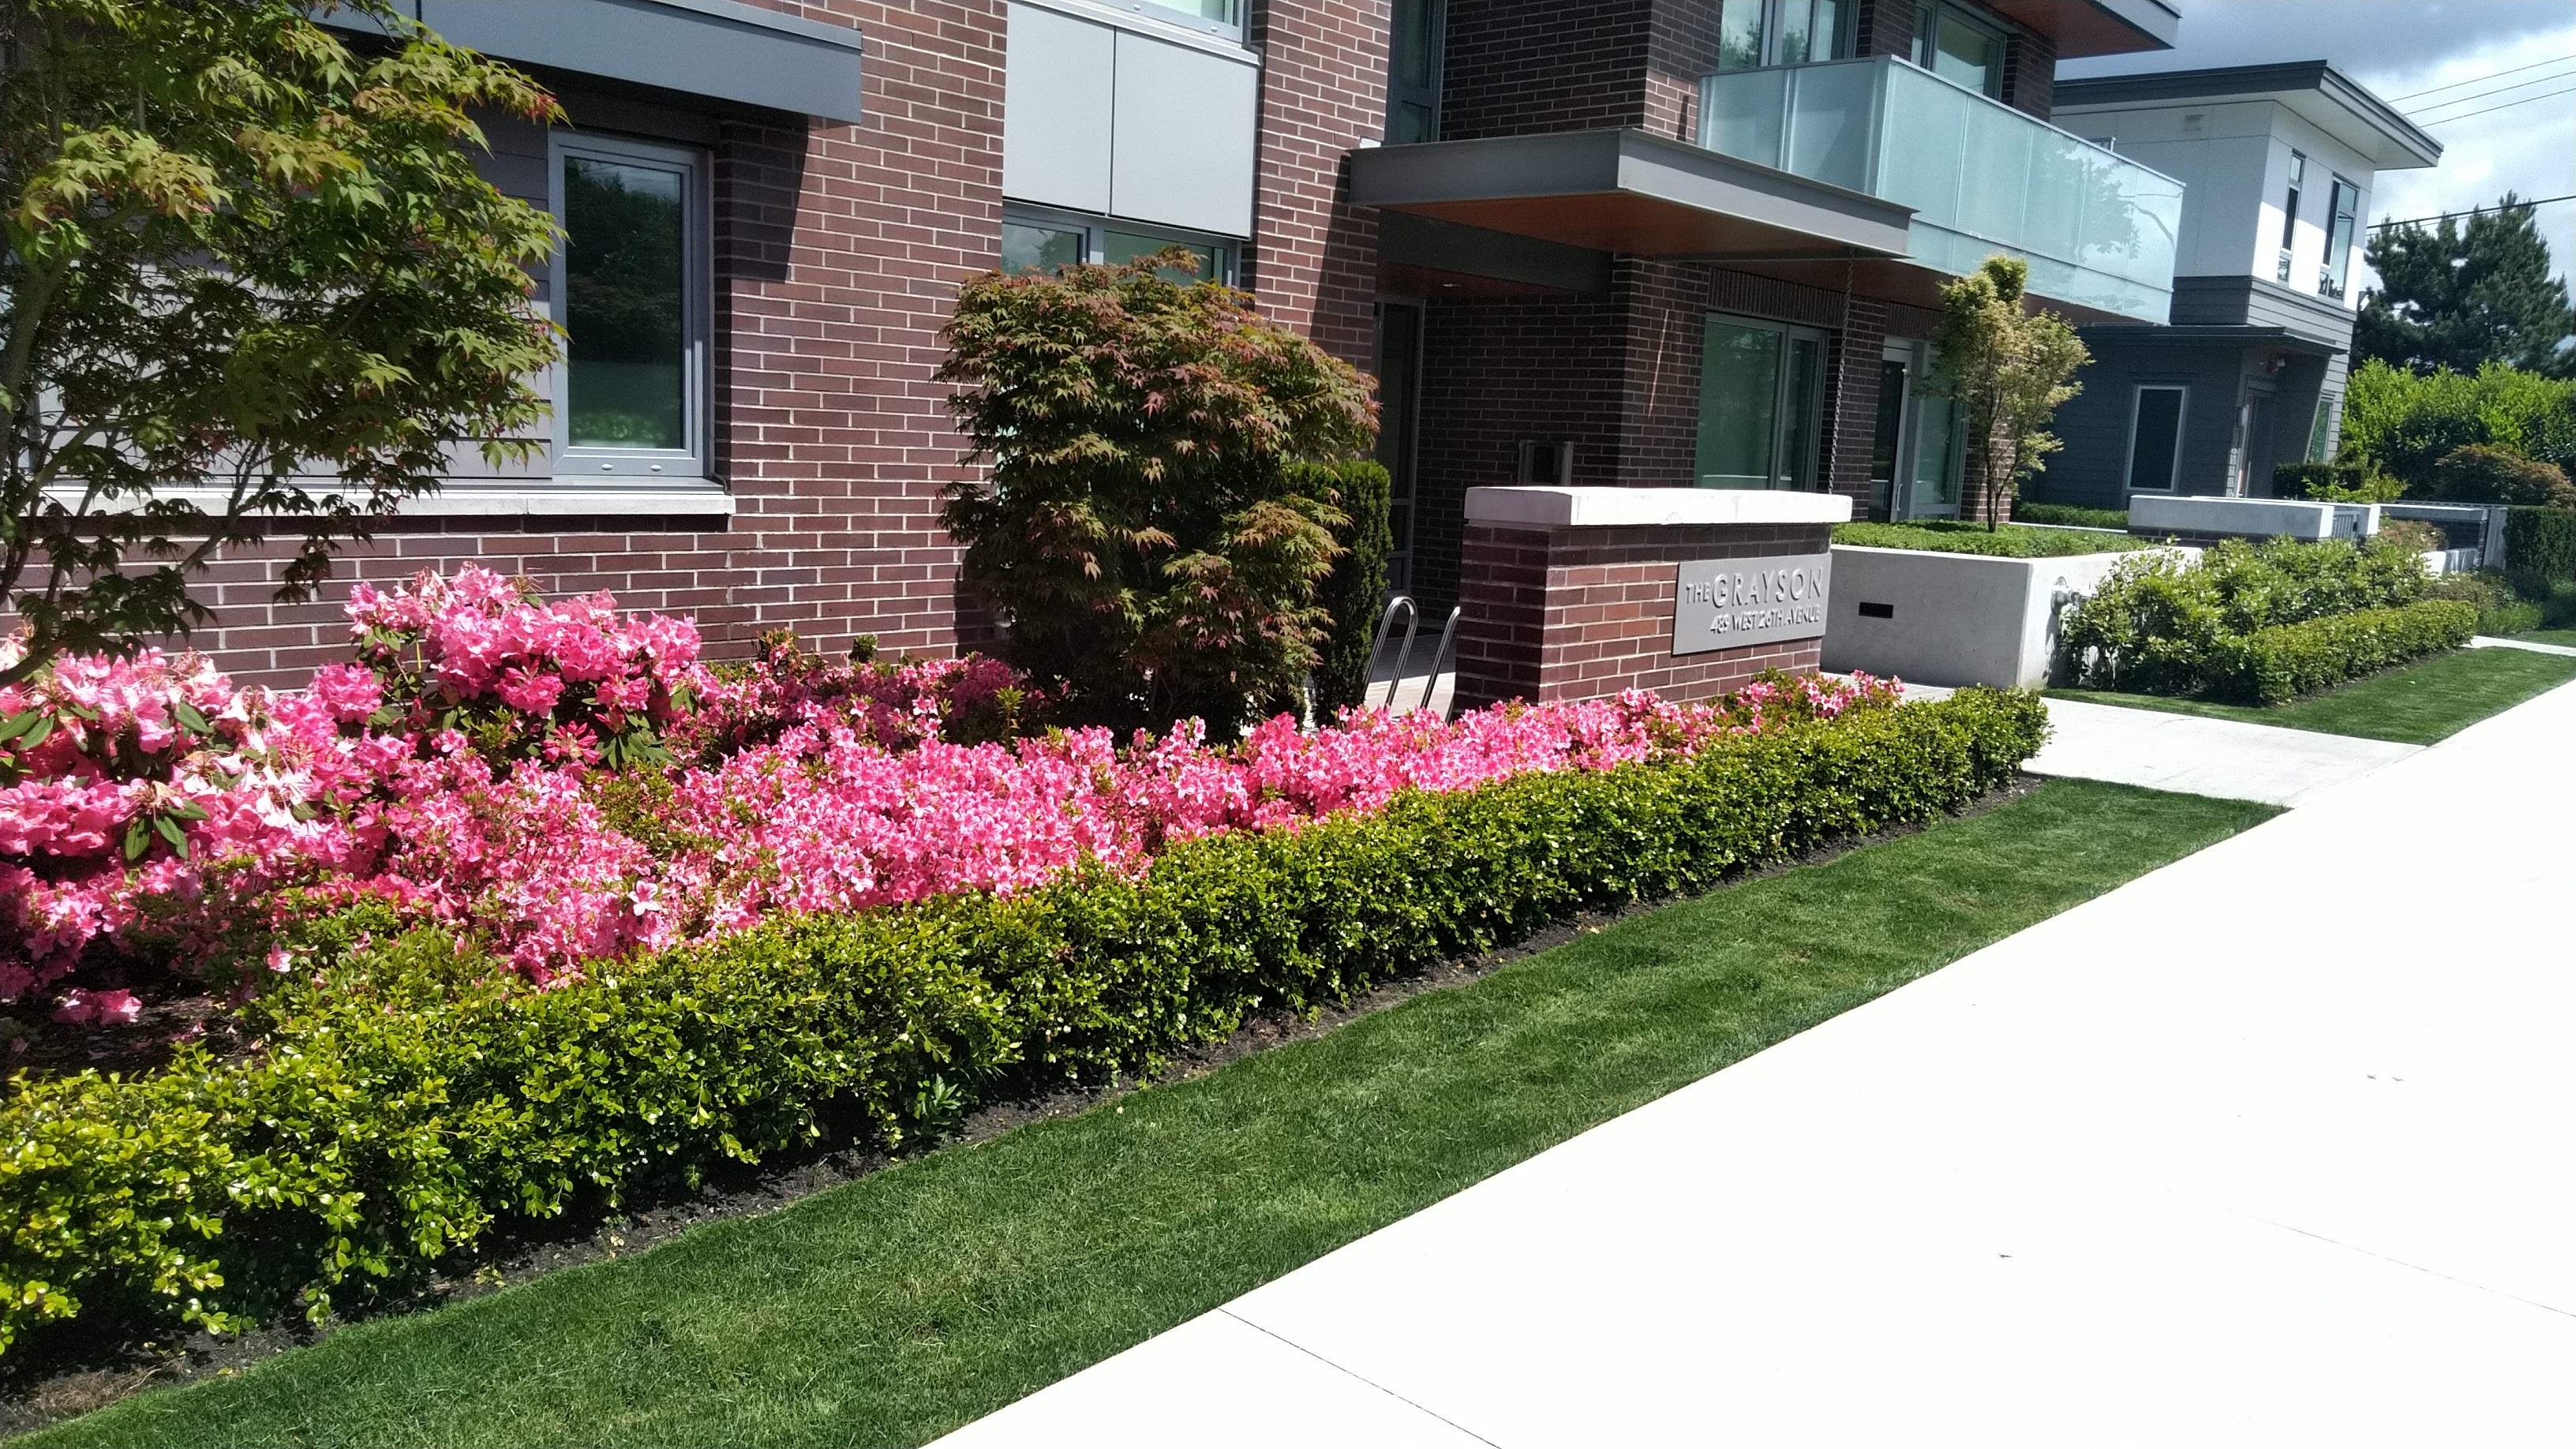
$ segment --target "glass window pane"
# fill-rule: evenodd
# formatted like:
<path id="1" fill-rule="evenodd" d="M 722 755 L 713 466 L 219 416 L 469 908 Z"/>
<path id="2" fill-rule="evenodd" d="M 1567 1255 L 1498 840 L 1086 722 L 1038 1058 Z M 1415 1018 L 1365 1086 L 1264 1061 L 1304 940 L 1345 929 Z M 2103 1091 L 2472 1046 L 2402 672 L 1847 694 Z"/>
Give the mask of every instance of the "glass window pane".
<path id="1" fill-rule="evenodd" d="M 1084 233 L 1080 230 L 1006 221 L 1002 229 L 1001 270 L 1013 274 L 1030 270 L 1052 271 L 1084 260 Z"/>
<path id="2" fill-rule="evenodd" d="M 2316 408 L 2306 455 L 2308 462 L 2324 462 L 2329 460 L 2333 445 L 2332 424 L 2337 395 L 2326 393 L 2321 395 Z"/>
<path id="3" fill-rule="evenodd" d="M 2129 477 L 2129 487 L 2161 490 L 2173 487 L 2184 396 L 2182 388 L 2150 388 L 2138 390 Z"/>
<path id="4" fill-rule="evenodd" d="M 1780 332 L 1712 319 L 1706 324 L 1695 482 L 1702 487 L 1764 488 L 1771 486 L 1779 367 L 1783 338 Z"/>
<path id="5" fill-rule="evenodd" d="M 1845 6 L 1842 0 L 1815 0 L 1814 19 L 1809 42 L 1810 58 L 1817 61 L 1849 58 L 1844 25 Z"/>
<path id="6" fill-rule="evenodd" d="M 1944 11 L 1940 16 L 1936 50 L 1931 68 L 1943 77 L 1991 96 L 2001 95 L 2003 45 L 1998 38 Z"/>
<path id="7" fill-rule="evenodd" d="M 1763 65 L 1762 46 L 1763 13 L 1766 0 L 1722 0 L 1718 66 L 1722 70 L 1755 68 Z"/>
<path id="8" fill-rule="evenodd" d="M 1790 340 L 1780 450 L 1780 464 L 1775 484 L 1783 488 L 1806 489 L 1815 485 L 1816 430 L 1818 405 L 1821 396 L 1824 344 L 1820 339 L 1799 337 Z"/>
<path id="9" fill-rule="evenodd" d="M 1810 24 L 1812 19 L 1812 0 L 1781 0 L 1779 16 L 1780 31 L 1778 58 L 1779 64 L 1797 64 L 1822 57 L 1811 54 Z"/>
<path id="10" fill-rule="evenodd" d="M 564 162 L 566 340 L 569 402 L 566 435 L 571 445 L 680 450 L 687 446 L 685 422 L 686 301 L 684 287 L 686 174 L 678 169 L 569 155 Z"/>
<path id="11" fill-rule="evenodd" d="M 1239 28 L 1242 9 L 1241 0 L 1151 0 L 1156 8 L 1173 11 L 1192 18 L 1231 28 Z"/>
<path id="12" fill-rule="evenodd" d="M 1403 87 L 1427 87 L 1433 82 L 1439 38 L 1433 34 L 1433 22 L 1438 8 L 1435 0 L 1395 0 L 1390 35 L 1392 80 Z"/>
<path id="13" fill-rule="evenodd" d="M 1956 512 L 1962 445 L 1959 411 L 1951 399 L 1927 393 L 1922 393 L 1917 425 L 1916 468 L 1911 494 L 1915 513 Z"/>
<path id="14" fill-rule="evenodd" d="M 1140 234 L 1109 231 L 1103 235 L 1104 260 L 1110 265 L 1118 265 L 1151 255 L 1168 247 L 1181 246 L 1199 259 L 1195 277 L 1183 269 L 1167 267 L 1159 270 L 1159 274 L 1173 281 L 1225 281 L 1223 248 Z"/>

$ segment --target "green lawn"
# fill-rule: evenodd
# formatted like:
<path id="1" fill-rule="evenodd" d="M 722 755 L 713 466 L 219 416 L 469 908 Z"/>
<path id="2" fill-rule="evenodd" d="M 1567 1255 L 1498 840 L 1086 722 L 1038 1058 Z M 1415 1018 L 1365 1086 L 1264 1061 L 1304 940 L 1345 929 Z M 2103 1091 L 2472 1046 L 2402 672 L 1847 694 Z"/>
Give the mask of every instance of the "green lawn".
<path id="1" fill-rule="evenodd" d="M 2053 557 L 2141 549 L 2155 546 L 2153 541 L 2124 533 L 2025 527 L 2008 523 L 1992 532 L 1983 524 L 1936 520 L 1922 520 L 1903 523 L 1852 523 L 1835 526 L 1832 542 L 1844 545 L 2022 558 Z"/>
<path id="2" fill-rule="evenodd" d="M 2494 648 L 2457 651 L 2274 708 L 2089 689 L 2050 689 L 2051 697 L 2234 720 L 2326 733 L 2419 744 L 2435 743 L 2476 722 L 2576 678 L 2576 658 Z"/>
<path id="3" fill-rule="evenodd" d="M 1498 971 L 1208 1074 L 906 1163 L 767 1216 L 698 1228 L 641 1255 L 568 1270 L 435 1312 L 363 1325 L 241 1373 L 136 1398 L 20 1441 L 70 1445 L 908 1444 L 923 1441 L 1191 1317 L 1608 1118 L 1666 1093 L 2076 903 L 2268 818 L 2267 807 L 2061 780 L 1987 813 L 1633 918 Z"/>

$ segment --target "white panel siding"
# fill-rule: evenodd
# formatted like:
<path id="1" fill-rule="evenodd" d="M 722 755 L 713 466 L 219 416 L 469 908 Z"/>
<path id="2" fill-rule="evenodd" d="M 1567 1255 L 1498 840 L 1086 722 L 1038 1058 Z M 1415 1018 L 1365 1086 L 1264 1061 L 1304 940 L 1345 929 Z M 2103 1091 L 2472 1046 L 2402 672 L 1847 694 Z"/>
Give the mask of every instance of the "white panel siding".
<path id="1" fill-rule="evenodd" d="M 1238 237 L 1248 237 L 1252 231 L 1259 71 L 1250 63 L 1124 31 L 1117 34 L 1116 132 L 1109 211 L 1118 216 Z"/>
<path id="2" fill-rule="evenodd" d="M 1008 6 L 1006 105 L 1003 145 L 1003 191 L 1011 199 L 1090 212 L 1112 210 L 1113 91 L 1118 33 L 1110 28 L 1022 3 Z"/>

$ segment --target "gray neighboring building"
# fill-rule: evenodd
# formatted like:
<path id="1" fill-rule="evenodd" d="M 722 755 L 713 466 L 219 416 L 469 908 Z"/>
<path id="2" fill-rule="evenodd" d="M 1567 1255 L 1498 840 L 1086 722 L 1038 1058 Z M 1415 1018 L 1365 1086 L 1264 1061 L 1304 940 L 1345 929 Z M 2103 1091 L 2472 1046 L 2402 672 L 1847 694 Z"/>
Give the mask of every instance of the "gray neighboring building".
<path id="1" fill-rule="evenodd" d="M 2326 457 L 2336 434 L 2358 299 L 2364 224 L 2378 172 L 2436 165 L 2442 146 L 2323 60 L 2061 81 L 2054 116 L 2061 126 L 2186 183 L 2169 326 L 2110 324 L 2079 329 L 2096 360 L 2080 377 L 2085 389 L 2057 418 L 2067 448 L 2024 490 L 2032 500 L 2121 509 L 2137 491 L 2269 497 L 2275 464 Z"/>

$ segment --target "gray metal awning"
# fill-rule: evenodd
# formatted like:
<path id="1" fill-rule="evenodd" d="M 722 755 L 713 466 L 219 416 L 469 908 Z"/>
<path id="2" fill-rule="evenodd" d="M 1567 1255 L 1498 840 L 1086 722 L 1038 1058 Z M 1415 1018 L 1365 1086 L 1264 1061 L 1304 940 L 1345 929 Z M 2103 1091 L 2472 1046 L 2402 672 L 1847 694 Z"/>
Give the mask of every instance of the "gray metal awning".
<path id="1" fill-rule="evenodd" d="M 1479 139 L 1362 149 L 1351 156 L 1353 203 L 1580 248 L 1650 257 L 1828 260 L 1904 257 L 1912 208 L 1628 128 Z"/>
<path id="2" fill-rule="evenodd" d="M 863 39 L 855 27 L 827 23 L 730 0 L 398 0 L 397 8 L 448 41 L 501 60 L 608 79 L 835 122 L 854 123 L 861 119 Z M 326 23 L 373 31 L 376 27 L 362 15 L 344 11 L 326 17 Z"/>
<path id="3" fill-rule="evenodd" d="M 2255 325 L 2099 325 L 2079 327 L 2079 334 L 2086 339 L 2134 345 L 2179 346 L 2235 346 L 2249 349 L 2258 347 L 2317 356 L 2334 356 L 2348 351 L 2343 343 L 2282 327 Z"/>

